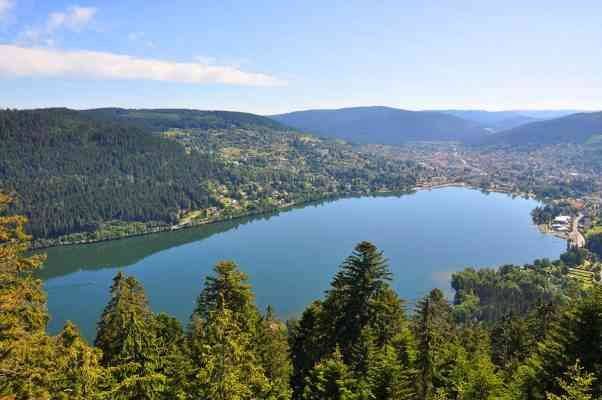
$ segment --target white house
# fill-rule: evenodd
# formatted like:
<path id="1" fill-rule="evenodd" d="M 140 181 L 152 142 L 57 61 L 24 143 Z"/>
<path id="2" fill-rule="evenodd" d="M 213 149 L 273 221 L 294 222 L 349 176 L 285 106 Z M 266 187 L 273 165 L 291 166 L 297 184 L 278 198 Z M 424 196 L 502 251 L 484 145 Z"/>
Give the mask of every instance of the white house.
<path id="1" fill-rule="evenodd" d="M 565 216 L 561 215 L 556 217 L 555 217 L 553 222 L 556 224 L 567 224 L 570 222 L 571 218 L 570 216 Z"/>

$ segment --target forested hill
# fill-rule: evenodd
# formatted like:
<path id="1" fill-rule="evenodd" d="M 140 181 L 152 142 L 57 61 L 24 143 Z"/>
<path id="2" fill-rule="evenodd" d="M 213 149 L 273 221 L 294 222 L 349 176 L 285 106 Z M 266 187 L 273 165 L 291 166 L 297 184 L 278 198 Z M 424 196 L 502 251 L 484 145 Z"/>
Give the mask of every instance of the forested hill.
<path id="1" fill-rule="evenodd" d="M 217 129 L 253 127 L 265 127 L 275 129 L 285 129 L 281 124 L 269 118 L 249 113 L 222 111 L 207 111 L 183 109 L 133 109 L 111 108 L 101 108 L 81 111 L 86 115 L 99 120 L 126 122 L 144 128 L 156 131 L 174 128 L 185 129 Z"/>
<path id="2" fill-rule="evenodd" d="M 64 109 L 23 110 L 0 110 L 0 190 L 18 195 L 11 211 L 26 215 L 31 220 L 27 230 L 37 238 L 55 239 L 64 235 L 83 234 L 68 238 L 67 242 L 99 240 L 169 228 L 175 225 L 200 223 L 286 207 L 290 205 L 333 196 L 368 193 L 381 190 L 406 190 L 413 187 L 420 172 L 413 163 L 388 161 L 357 152 L 349 145 L 302 135 L 266 118 L 249 114 L 182 110 L 132 110 L 110 109 L 79 111 Z"/>
<path id="3" fill-rule="evenodd" d="M 32 220 L 30 231 L 38 237 L 49 237 L 95 229 L 101 222 L 114 219 L 176 222 L 180 208 L 205 207 L 209 204 L 208 191 L 199 183 L 211 177 L 227 177 L 228 171 L 211 164 L 206 156 L 188 157 L 183 147 L 176 143 L 151 135 L 135 127 L 107 121 L 101 122 L 90 118 L 79 112 L 65 109 L 46 109 L 26 111 L 0 111 L 0 188 L 18 193 L 15 209 L 24 213 Z"/>
<path id="4" fill-rule="evenodd" d="M 518 126 L 537 121 L 540 119 L 530 116 L 524 115 L 516 111 L 496 111 L 474 110 L 440 110 L 440 112 L 456 116 L 463 119 L 474 122 L 485 128 L 491 132 L 496 132 L 517 127 Z"/>
<path id="5" fill-rule="evenodd" d="M 485 136 L 488 132 L 476 123 L 455 116 L 433 111 L 409 111 L 386 107 L 355 107 L 332 110 L 315 110 L 301 111 L 271 116 L 276 121 L 303 131 L 329 137 L 334 137 L 357 143 L 370 143 L 396 145 L 411 141 L 454 141 L 471 142 Z"/>
<path id="6" fill-rule="evenodd" d="M 559 118 L 543 121 L 534 122 L 491 135 L 483 140 L 483 144 L 489 145 L 536 146 L 565 143 L 586 144 L 593 141 L 599 141 L 602 136 L 602 112 L 594 112 L 590 113 L 579 113 Z"/>

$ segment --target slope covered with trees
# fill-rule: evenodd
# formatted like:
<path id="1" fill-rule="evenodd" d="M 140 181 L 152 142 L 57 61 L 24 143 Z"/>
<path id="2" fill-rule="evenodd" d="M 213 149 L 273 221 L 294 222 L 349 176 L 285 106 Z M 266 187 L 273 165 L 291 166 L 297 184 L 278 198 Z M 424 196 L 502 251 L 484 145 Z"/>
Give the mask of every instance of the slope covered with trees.
<path id="1" fill-rule="evenodd" d="M 0 111 L 0 181 L 2 188 L 20 193 L 13 209 L 26 214 L 31 220 L 30 231 L 37 237 L 55 237 L 69 233 L 93 230 L 104 222 L 116 219 L 126 221 L 158 221 L 169 223 L 177 221 L 180 210 L 190 208 L 202 208 L 210 205 L 209 193 L 203 182 L 212 177 L 218 179 L 231 179 L 226 170 L 214 164 L 205 156 L 189 157 L 180 145 L 148 134 L 142 130 L 129 125 L 95 121 L 76 111 L 59 109 L 25 111 Z"/>
<path id="2" fill-rule="evenodd" d="M 135 278 L 118 273 L 110 290 L 112 294 L 99 322 L 94 347 L 82 340 L 76 326 L 69 322 L 56 337 L 45 334 L 48 317 L 42 283 L 31 274 L 44 261 L 42 256 L 26 256 L 29 238 L 24 232 L 25 218 L 4 214 L 9 198 L 0 195 L 0 397 L 10 399 L 192 399 L 212 400 L 291 399 L 297 400 L 504 399 L 599 399 L 602 395 L 602 291 L 599 285 L 564 300 L 527 289 L 511 288 L 509 272 L 502 272 L 513 297 L 522 298 L 513 304 L 531 304 L 517 312 L 504 307 L 506 314 L 485 318 L 478 312 L 466 318 L 466 295 L 473 293 L 473 308 L 478 310 L 480 298 L 491 308 L 500 298 L 486 296 L 489 278 L 478 278 L 480 287 L 470 287 L 468 275 L 461 289 L 463 300 L 450 304 L 440 290 L 435 288 L 418 301 L 411 312 L 388 284 L 392 278 L 384 255 L 370 242 L 361 242 L 343 262 L 324 297 L 309 305 L 298 321 L 280 322 L 270 308 L 263 314 L 255 305 L 253 291 L 246 276 L 233 261 L 219 262 L 201 287 L 195 309 L 186 327 L 172 317 L 152 312 L 143 287 Z"/>
<path id="3" fill-rule="evenodd" d="M 593 112 L 591 113 L 578 113 L 559 118 L 531 123 L 497 133 L 488 137 L 483 140 L 483 144 L 492 145 L 529 146 L 540 146 L 567 143 L 576 144 L 588 144 L 589 141 L 599 142 L 598 136 L 602 135 L 602 112 Z"/>
<path id="4" fill-rule="evenodd" d="M 422 172 L 415 162 L 391 161 L 357 152 L 350 145 L 316 138 L 294 132 L 267 118 L 244 113 L 210 112 L 183 110 L 138 110 L 104 109 L 83 112 L 65 109 L 43 109 L 26 111 L 0 110 L 0 188 L 19 194 L 11 210 L 28 216 L 30 223 L 28 227 L 37 239 L 52 239 L 45 244 L 56 244 L 56 238 L 67 236 L 66 241 L 97 240 L 170 228 L 177 224 L 190 224 L 271 210 L 312 200 L 351 194 L 363 194 L 381 190 L 398 191 L 410 189 Z"/>
<path id="5" fill-rule="evenodd" d="M 355 107 L 335 110 L 315 110 L 301 111 L 271 116 L 276 121 L 303 131 L 329 137 L 339 138 L 350 142 L 397 145 L 413 141 L 449 141 L 472 142 L 483 137 L 488 132 L 478 124 L 452 115 L 434 111 L 409 111 L 386 107 Z"/>
<path id="6" fill-rule="evenodd" d="M 518 126 L 537 121 L 539 119 L 528 116 L 516 111 L 496 111 L 474 110 L 440 110 L 440 112 L 456 116 L 463 119 L 474 122 L 485 128 L 491 132 L 496 132 L 517 127 Z"/>

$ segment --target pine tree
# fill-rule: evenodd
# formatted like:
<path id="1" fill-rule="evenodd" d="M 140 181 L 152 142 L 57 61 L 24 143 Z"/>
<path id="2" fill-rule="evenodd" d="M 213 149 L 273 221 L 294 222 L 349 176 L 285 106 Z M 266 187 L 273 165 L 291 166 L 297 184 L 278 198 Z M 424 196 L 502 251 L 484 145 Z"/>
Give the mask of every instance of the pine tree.
<path id="1" fill-rule="evenodd" d="M 384 291 L 389 288 L 388 283 L 391 279 L 391 274 L 383 254 L 372 244 L 368 242 L 361 242 L 355 248 L 353 253 L 343 263 L 340 270 L 336 275 L 331 284 L 332 288 L 328 292 L 324 305 L 325 311 L 325 317 L 331 321 L 333 331 L 329 335 L 331 348 L 339 344 L 344 359 L 350 363 L 351 350 L 360 338 L 362 332 L 379 313 L 379 305 L 378 301 Z"/>
<path id="2" fill-rule="evenodd" d="M 395 348 L 389 345 L 385 346 L 371 354 L 367 374 L 371 396 L 375 399 L 384 400 L 396 400 L 415 399 L 414 380 L 414 371 L 401 360 Z"/>
<path id="3" fill-rule="evenodd" d="M 197 328 L 195 339 L 197 348 L 195 360 L 198 367 L 192 386 L 193 398 L 220 400 L 240 400 L 264 398 L 271 388 L 253 348 L 253 336 L 242 330 L 232 311 L 219 301 L 215 310 L 209 311 L 204 321 Z"/>
<path id="4" fill-rule="evenodd" d="M 168 399 L 182 399 L 186 398 L 189 391 L 190 383 L 190 377 L 193 373 L 193 367 L 187 338 L 179 321 L 175 318 L 163 313 L 161 313 L 155 316 L 155 325 L 156 333 L 159 344 L 161 364 L 160 372 L 167 378 L 167 385 L 165 396 Z"/>
<path id="5" fill-rule="evenodd" d="M 0 396 L 14 396 L 18 399 L 25 399 L 47 396 L 51 378 L 49 372 L 52 368 L 52 340 L 44 334 L 48 318 L 46 306 L 46 297 L 43 291 L 41 281 L 33 276 L 32 272 L 41 266 L 44 256 L 25 256 L 31 239 L 25 232 L 26 217 L 6 215 L 6 209 L 13 199 L 0 192 Z"/>
<path id="6" fill-rule="evenodd" d="M 349 368 L 344 362 L 341 352 L 337 348 L 333 354 L 321 361 L 312 369 L 307 378 L 302 398 L 304 400 L 357 400 L 362 399 L 362 394 L 358 389 L 358 383 Z"/>
<path id="7" fill-rule="evenodd" d="M 546 395 L 547 400 L 592 400 L 592 383 L 597 380 L 592 373 L 585 373 L 578 360 L 577 360 L 575 364 L 567 370 L 563 377 L 557 379 L 560 395 L 548 392 Z"/>
<path id="8" fill-rule="evenodd" d="M 430 399 L 435 393 L 435 388 L 443 385 L 439 384 L 441 372 L 439 368 L 442 359 L 445 359 L 444 350 L 443 346 L 453 338 L 452 311 L 442 292 L 438 289 L 434 289 L 417 304 L 415 324 L 414 328 L 417 341 L 417 355 L 416 366 L 419 375 L 417 383 L 419 395 L 421 399 Z"/>
<path id="9" fill-rule="evenodd" d="M 197 300 L 197 304 L 190 319 L 194 326 L 195 319 L 202 320 L 208 319 L 211 312 L 216 311 L 219 303 L 223 307 L 231 311 L 233 316 L 245 331 L 251 332 L 255 330 L 260 319 L 260 315 L 254 303 L 254 296 L 246 274 L 239 270 L 238 266 L 233 261 L 221 261 L 216 264 L 214 268 L 214 276 L 207 276 L 203 290 Z"/>
<path id="10" fill-rule="evenodd" d="M 140 355 L 135 347 L 147 338 L 132 338 L 132 334 L 144 334 L 144 330 L 149 331 L 152 325 L 153 316 L 151 311 L 142 285 L 134 278 L 120 272 L 115 276 L 110 292 L 111 297 L 101 316 L 97 329 L 95 345 L 103 351 L 103 364 L 112 365 L 121 362 L 125 359 L 136 360 Z"/>
<path id="11" fill-rule="evenodd" d="M 257 345 L 258 353 L 261 364 L 270 383 L 270 390 L 267 396 L 268 399 L 279 400 L 291 399 L 291 394 L 290 381 L 292 371 L 292 367 L 289 346 L 287 340 L 287 333 L 285 325 L 275 317 L 272 307 L 268 306 L 265 316 L 262 319 L 258 335 Z"/>
<path id="12" fill-rule="evenodd" d="M 300 399 L 303 393 L 307 375 L 314 366 L 326 353 L 326 343 L 327 339 L 323 336 L 326 329 L 322 327 L 323 319 L 323 307 L 321 301 L 314 301 L 311 305 L 307 307 L 299 321 L 291 321 L 289 324 L 289 339 L 293 369 L 293 373 L 291 379 L 291 384 L 293 391 L 293 398 Z"/>
<path id="13" fill-rule="evenodd" d="M 53 370 L 52 382 L 50 391 L 56 399 L 82 400 L 93 399 L 102 395 L 100 388 L 106 386 L 108 377 L 105 369 L 100 365 L 101 351 L 91 347 L 81 338 L 78 328 L 72 323 L 68 321 L 62 331 L 54 340 L 55 366 Z"/>
<path id="14" fill-rule="evenodd" d="M 260 315 L 254 303 L 254 296 L 245 274 L 241 272 L 233 262 L 226 261 L 217 263 L 214 269 L 215 275 L 206 278 L 205 286 L 198 298 L 196 307 L 192 314 L 189 329 L 189 339 L 194 366 L 194 391 L 198 397 L 224 400 L 263 398 L 270 390 L 270 383 L 265 374 L 257 346 L 261 330 Z"/>
<path id="15" fill-rule="evenodd" d="M 590 373 L 597 377 L 602 375 L 602 320 L 602 287 L 595 286 L 586 296 L 573 302 L 559 319 L 551 325 L 543 342 L 538 346 L 538 350 L 527 362 L 525 367 L 521 369 L 523 384 L 522 391 L 539 398 L 543 397 L 545 392 L 557 393 L 559 386 L 557 378 L 567 372 L 578 360 L 585 373 Z M 602 381 L 594 381 L 592 385 L 592 394 L 594 398 L 602 396 Z"/>
<path id="16" fill-rule="evenodd" d="M 28 256 L 23 255 L 29 246 L 30 237 L 25 234 L 24 226 L 27 220 L 19 216 L 8 216 L 3 214 L 11 199 L 0 193 L 0 397 L 15 399 L 86 399 L 95 398 L 99 393 L 98 387 L 104 380 L 105 372 L 99 363 L 100 354 L 84 342 L 73 324 L 68 323 L 60 334 L 55 337 L 48 336 L 45 331 L 48 316 L 46 308 L 46 298 L 42 288 L 41 281 L 33 276 L 32 272 L 41 266 L 44 257 L 40 255 Z"/>
<path id="17" fill-rule="evenodd" d="M 156 399 L 161 397 L 167 388 L 167 377 L 162 374 L 163 364 L 161 357 L 161 344 L 157 336 L 154 316 L 151 311 L 143 287 L 134 277 L 127 277 L 122 273 L 118 273 L 111 288 L 111 298 L 102 315 L 98 326 L 95 344 L 103 353 L 102 361 L 104 366 L 108 366 L 115 383 L 109 388 L 110 394 L 114 399 L 124 399 L 139 397 L 147 399 Z"/>

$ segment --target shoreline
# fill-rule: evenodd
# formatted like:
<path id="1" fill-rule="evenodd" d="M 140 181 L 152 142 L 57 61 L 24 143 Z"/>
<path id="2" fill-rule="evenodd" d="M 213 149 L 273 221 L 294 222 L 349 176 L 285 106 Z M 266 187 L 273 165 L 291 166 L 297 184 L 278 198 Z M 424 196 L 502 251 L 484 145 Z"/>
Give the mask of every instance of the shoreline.
<path id="1" fill-rule="evenodd" d="M 377 191 L 366 193 L 351 193 L 333 196 L 326 196 L 315 200 L 295 202 L 284 205 L 271 210 L 251 212 L 246 212 L 235 215 L 196 222 L 189 222 L 184 224 L 168 225 L 152 228 L 146 231 L 111 237 L 86 240 L 79 240 L 60 242 L 53 244 L 41 244 L 45 239 L 33 240 L 29 251 L 38 251 L 52 248 L 68 246 L 84 245 L 112 241 L 161 233 L 172 232 L 195 228 L 227 221 L 288 211 L 294 208 L 302 207 L 306 207 L 314 203 L 357 197 L 366 197 L 382 195 L 385 196 L 400 196 L 415 193 L 421 191 L 439 189 L 450 187 L 456 187 L 493 193 L 498 193 L 532 199 L 536 198 L 532 194 L 501 189 L 496 188 L 492 189 L 486 189 L 462 182 L 452 182 L 448 183 L 443 183 L 423 184 L 415 186 L 405 191 Z M 564 240 L 568 239 L 556 235 L 552 232 L 541 232 L 545 234 L 550 234 Z"/>

